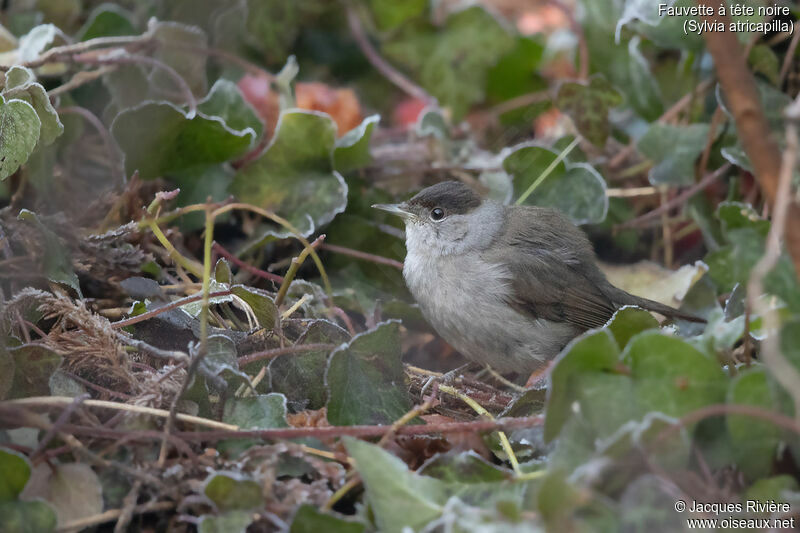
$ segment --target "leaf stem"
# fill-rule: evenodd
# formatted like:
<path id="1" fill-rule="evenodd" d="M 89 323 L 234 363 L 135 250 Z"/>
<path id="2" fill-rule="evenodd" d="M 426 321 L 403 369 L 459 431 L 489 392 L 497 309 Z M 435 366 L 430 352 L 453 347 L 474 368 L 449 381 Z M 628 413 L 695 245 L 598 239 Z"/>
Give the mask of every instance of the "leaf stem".
<path id="1" fill-rule="evenodd" d="M 149 219 L 151 220 L 147 220 L 147 225 L 161 244 L 169 253 L 170 257 L 188 271 L 198 277 L 202 276 L 202 270 L 199 265 L 180 254 L 167 238 L 158 225 L 155 220 Z"/>
<path id="2" fill-rule="evenodd" d="M 535 190 L 552 172 L 558 165 L 577 145 L 579 143 L 580 137 L 576 137 L 556 158 L 537 178 L 517 200 L 515 205 L 521 205 Z"/>
<path id="3" fill-rule="evenodd" d="M 281 305 L 291 284 L 295 277 L 297 272 L 302 264 L 308 256 L 310 252 L 324 240 L 325 236 L 323 233 L 315 241 L 311 243 L 310 247 L 304 248 L 296 258 L 293 258 L 277 294 L 275 300 L 276 307 Z"/>

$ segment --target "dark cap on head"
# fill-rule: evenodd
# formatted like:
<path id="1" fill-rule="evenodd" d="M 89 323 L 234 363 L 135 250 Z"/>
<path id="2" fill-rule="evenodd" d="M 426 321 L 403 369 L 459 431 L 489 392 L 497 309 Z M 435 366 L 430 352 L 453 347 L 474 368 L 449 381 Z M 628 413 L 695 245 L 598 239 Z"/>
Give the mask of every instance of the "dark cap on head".
<path id="1" fill-rule="evenodd" d="M 439 207 L 452 214 L 463 214 L 469 212 L 477 207 L 481 205 L 481 197 L 474 191 L 466 185 L 458 181 L 447 181 L 425 188 L 407 202 L 408 206 L 420 206 L 426 209 L 431 209 L 435 207 Z"/>

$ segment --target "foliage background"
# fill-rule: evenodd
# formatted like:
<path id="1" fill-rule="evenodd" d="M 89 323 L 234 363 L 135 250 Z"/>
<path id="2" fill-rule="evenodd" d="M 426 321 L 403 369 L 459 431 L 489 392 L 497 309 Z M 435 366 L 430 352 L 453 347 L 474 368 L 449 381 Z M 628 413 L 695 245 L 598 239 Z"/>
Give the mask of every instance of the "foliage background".
<path id="1" fill-rule="evenodd" d="M 627 0 L 350 1 L 206 0 L 140 1 L 14 0 L 1 3 L 0 51 L 0 531 L 42 531 L 88 528 L 202 530 L 379 531 L 644 530 L 685 530 L 690 513 L 675 513 L 675 502 L 788 501 L 793 509 L 771 517 L 796 516 L 800 387 L 800 209 L 798 205 L 795 4 L 774 17 L 737 18 L 745 22 L 771 24 L 769 32 L 684 34 L 682 17 L 658 17 L 655 3 Z M 368 206 L 397 200 L 442 179 L 461 179 L 500 201 L 559 207 L 588 232 L 610 280 L 623 288 L 703 316 L 706 326 L 679 322 L 666 327 L 641 309 L 623 308 L 607 325 L 574 340 L 531 388 L 524 389 L 486 371 L 426 387 L 429 378 L 462 362 L 424 322 L 402 282 L 403 227 Z"/>

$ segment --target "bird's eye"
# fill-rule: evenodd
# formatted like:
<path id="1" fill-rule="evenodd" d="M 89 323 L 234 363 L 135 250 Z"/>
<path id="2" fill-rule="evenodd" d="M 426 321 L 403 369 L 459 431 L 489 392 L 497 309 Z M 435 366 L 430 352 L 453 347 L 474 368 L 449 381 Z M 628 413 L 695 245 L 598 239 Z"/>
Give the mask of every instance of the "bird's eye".
<path id="1" fill-rule="evenodd" d="M 445 216 L 444 210 L 438 207 L 432 209 L 430 214 L 430 218 L 435 221 L 437 221 L 442 220 Z"/>

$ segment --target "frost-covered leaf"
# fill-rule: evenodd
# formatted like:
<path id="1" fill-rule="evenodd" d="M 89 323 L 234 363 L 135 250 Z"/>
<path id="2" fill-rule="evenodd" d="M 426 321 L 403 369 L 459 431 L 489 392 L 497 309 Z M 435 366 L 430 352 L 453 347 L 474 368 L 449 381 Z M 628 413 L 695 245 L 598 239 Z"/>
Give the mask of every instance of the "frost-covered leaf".
<path id="1" fill-rule="evenodd" d="M 329 391 L 328 408 L 328 420 L 334 425 L 390 424 L 411 409 L 401 357 L 398 321 L 388 321 L 380 324 L 374 329 L 356 336 L 349 343 L 337 349 L 331 357 L 326 375 L 326 383 Z"/>
<path id="2" fill-rule="evenodd" d="M 375 114 L 368 117 L 363 120 L 360 125 L 346 133 L 335 142 L 334 157 L 334 165 L 337 171 L 344 173 L 363 167 L 369 164 L 372 159 L 369 150 L 369 144 L 374 127 L 380 122 L 380 115 Z"/>
<path id="3" fill-rule="evenodd" d="M 255 288 L 242 285 L 233 285 L 230 290 L 233 294 L 245 302 L 253 312 L 261 327 L 270 330 L 276 327 L 279 322 L 279 312 L 272 296 L 265 291 Z"/>
<path id="4" fill-rule="evenodd" d="M 400 533 L 405 526 L 416 530 L 439 516 L 442 511 L 442 505 L 446 499 L 445 484 L 441 481 L 410 472 L 402 460 L 374 445 L 345 436 L 344 440 L 348 453 L 356 461 L 356 469 L 363 479 L 366 490 L 366 498 L 372 508 L 379 531 Z"/>
<path id="5" fill-rule="evenodd" d="M 641 332 L 650 329 L 658 329 L 659 325 L 658 321 L 648 312 L 639 308 L 626 306 L 618 310 L 611 319 L 607 326 L 613 335 L 619 347 L 624 348 L 632 337 Z"/>
<path id="6" fill-rule="evenodd" d="M 206 97 L 198 105 L 198 110 L 209 117 L 220 117 L 231 128 L 238 131 L 252 130 L 254 134 L 253 140 L 262 136 L 264 127 L 256 112 L 244 98 L 237 84 L 225 79 L 219 79 L 214 84 Z"/>
<path id="7" fill-rule="evenodd" d="M 570 82 L 562 84 L 558 92 L 555 105 L 570 117 L 578 130 L 587 140 L 599 147 L 603 147 L 610 132 L 610 125 L 608 119 L 609 111 L 622 103 L 622 95 L 606 79 L 600 76 L 593 76 L 587 85 Z"/>
<path id="8" fill-rule="evenodd" d="M 273 394 L 251 396 L 232 399 L 226 402 L 223 417 L 224 422 L 236 425 L 243 429 L 262 429 L 287 427 L 286 416 L 286 398 L 281 394 L 271 393 Z"/>
<path id="9" fill-rule="evenodd" d="M 16 172 L 19 167 L 27 161 L 34 149 L 40 136 L 41 122 L 34 108 L 27 102 L 17 99 L 7 100 L 0 93 L 0 182 Z"/>
<path id="10" fill-rule="evenodd" d="M 623 354 L 623 360 L 630 368 L 637 398 L 642 412 L 659 411 L 673 417 L 680 417 L 703 406 L 723 402 L 727 385 L 727 380 L 718 362 L 707 355 L 702 353 L 680 338 L 662 334 L 656 331 L 645 331 L 632 339 L 626 347 Z"/>
<path id="11" fill-rule="evenodd" d="M 205 515 L 201 517 L 198 527 L 199 533 L 245 533 L 248 527 L 253 521 L 253 513 L 239 510 L 234 510 L 216 516 L 210 515 Z"/>
<path id="12" fill-rule="evenodd" d="M 329 222 L 346 207 L 347 186 L 340 174 L 333 169 L 333 153 L 336 135 L 336 127 L 330 116 L 318 112 L 291 110 L 282 113 L 272 142 L 260 157 L 245 167 L 235 177 L 230 189 L 239 199 L 266 209 L 271 210 L 287 219 L 305 236 L 309 235 L 317 228 Z"/>
<path id="13" fill-rule="evenodd" d="M 103 509 L 103 492 L 101 483 L 97 475 L 87 463 L 67 463 L 65 464 L 41 464 L 34 468 L 31 478 L 20 498 L 26 500 L 41 498 L 51 504 L 56 513 L 59 525 L 99 514 Z"/>
<path id="14" fill-rule="evenodd" d="M 690 289 L 699 281 L 708 270 L 707 266 L 699 260 L 692 265 L 687 264 L 674 271 L 650 261 L 641 261 L 627 265 L 615 265 L 600 263 L 601 269 L 612 284 L 632 294 L 654 300 L 663 304 L 677 307 L 681 305 Z"/>
<path id="15" fill-rule="evenodd" d="M 206 55 L 194 50 L 208 48 L 208 40 L 205 34 L 200 28 L 176 22 L 159 22 L 152 18 L 147 33 L 155 40 L 161 44 L 155 48 L 154 58 L 174 69 L 177 73 L 188 85 L 195 97 L 201 97 L 207 93 Z M 162 98 L 180 93 L 175 81 L 163 68 L 153 68 L 149 74 L 150 85 L 154 90 L 158 90 L 164 94 Z"/>
<path id="16" fill-rule="evenodd" d="M 647 157 L 653 160 L 656 164 L 649 172 L 649 181 L 655 185 L 689 185 L 695 182 L 694 164 L 696 159 L 703 151 L 708 140 L 709 124 L 693 124 L 686 126 L 678 126 L 656 122 L 651 125 L 643 137 L 638 141 L 637 146 L 640 152 Z"/>
<path id="17" fill-rule="evenodd" d="M 37 82 L 33 71 L 24 67 L 14 66 L 5 73 L 4 87 L 2 93 L 6 100 L 17 99 L 26 101 L 34 108 L 40 120 L 41 126 L 39 139 L 43 145 L 49 145 L 64 132 L 64 127 L 43 86 Z"/>
<path id="18" fill-rule="evenodd" d="M 523 203 L 544 207 L 555 207 L 570 217 L 575 224 L 599 223 L 605 218 L 608 208 L 605 182 L 597 170 L 585 163 L 566 163 L 562 160 Z M 528 189 L 557 158 L 558 154 L 547 148 L 526 143 L 512 148 L 503 161 L 503 169 L 514 177 L 514 196 L 518 197 Z"/>
<path id="19" fill-rule="evenodd" d="M 502 56 L 514 47 L 514 39 L 504 25 L 482 7 L 475 5 L 451 14 L 439 30 L 430 25 L 409 25 L 396 37 L 384 45 L 383 49 L 387 57 L 405 66 L 414 72 L 421 85 L 443 105 L 450 108 L 455 120 L 460 120 L 472 105 L 484 99 L 488 72 Z"/>
<path id="20" fill-rule="evenodd" d="M 132 21 L 133 18 L 131 13 L 115 4 L 106 3 L 98 6 L 90 13 L 87 21 L 78 33 L 78 40 L 83 41 L 95 38 L 102 37 L 133 35 L 138 33 Z"/>
<path id="21" fill-rule="evenodd" d="M 60 34 L 60 30 L 53 24 L 43 24 L 33 28 L 25 35 L 20 37 L 18 51 L 20 63 L 28 62 L 37 58 L 55 39 Z"/>
<path id="22" fill-rule="evenodd" d="M 250 146 L 256 136 L 252 129 L 234 130 L 218 118 L 208 116 L 199 112 L 190 119 L 183 110 L 167 102 L 146 102 L 136 107 L 123 111 L 114 120 L 110 129 L 125 154 L 125 168 L 129 175 L 138 169 L 141 179 L 152 179 L 198 166 L 224 162 L 242 155 Z"/>
<path id="23" fill-rule="evenodd" d="M 307 504 L 303 504 L 298 508 L 291 525 L 289 529 L 289 533 L 315 533 L 323 531 L 333 533 L 362 533 L 365 529 L 365 525 L 361 523 L 345 519 L 341 517 L 319 510 L 314 506 Z"/>
<path id="24" fill-rule="evenodd" d="M 261 485 L 253 479 L 236 472 L 218 472 L 210 475 L 205 482 L 203 493 L 222 511 L 256 509 L 264 505 L 264 498 Z"/>

